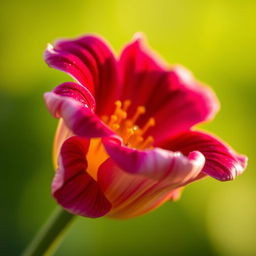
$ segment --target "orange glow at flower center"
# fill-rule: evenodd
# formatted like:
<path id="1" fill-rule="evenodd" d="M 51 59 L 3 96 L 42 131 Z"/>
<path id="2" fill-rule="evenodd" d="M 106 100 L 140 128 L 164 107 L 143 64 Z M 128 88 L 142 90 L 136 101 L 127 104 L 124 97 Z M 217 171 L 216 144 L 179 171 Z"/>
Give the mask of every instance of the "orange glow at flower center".
<path id="1" fill-rule="evenodd" d="M 131 100 L 126 100 L 122 103 L 123 102 L 119 101 L 115 101 L 115 109 L 113 114 L 109 116 L 102 116 L 102 121 L 106 124 L 113 130 L 122 138 L 125 145 L 131 147 L 139 149 L 153 148 L 152 147 L 154 140 L 152 136 L 143 137 L 148 130 L 148 129 L 155 125 L 155 121 L 154 118 L 150 118 L 141 129 L 136 123 L 139 117 L 146 112 L 146 108 L 143 106 L 138 106 L 135 112 L 129 119 L 126 112 L 131 104 Z"/>

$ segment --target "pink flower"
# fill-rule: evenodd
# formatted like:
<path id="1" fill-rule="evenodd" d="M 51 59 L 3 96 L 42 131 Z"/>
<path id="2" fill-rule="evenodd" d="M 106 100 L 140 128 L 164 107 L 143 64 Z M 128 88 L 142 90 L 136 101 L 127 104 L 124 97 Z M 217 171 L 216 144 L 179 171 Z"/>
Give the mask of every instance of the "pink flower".
<path id="1" fill-rule="evenodd" d="M 140 36 L 125 47 L 119 58 L 115 57 L 106 42 L 96 36 L 86 36 L 73 40 L 60 40 L 53 46 L 49 45 L 45 53 L 45 59 L 49 66 L 64 71 L 73 77 L 77 82 L 67 82 L 58 86 L 51 92 L 45 93 L 46 105 L 53 116 L 60 119 L 54 145 L 54 155 L 57 170 L 52 185 L 52 194 L 59 204 L 71 213 L 89 217 L 98 217 L 106 215 L 115 218 L 130 218 L 149 212 L 167 201 L 178 198 L 183 186 L 207 176 L 223 181 L 231 180 L 243 172 L 247 160 L 245 156 L 239 155 L 226 144 L 214 136 L 191 129 L 198 123 L 212 119 L 219 108 L 217 98 L 211 90 L 196 80 L 188 70 L 181 66 L 167 67 L 151 52 L 144 45 Z"/>

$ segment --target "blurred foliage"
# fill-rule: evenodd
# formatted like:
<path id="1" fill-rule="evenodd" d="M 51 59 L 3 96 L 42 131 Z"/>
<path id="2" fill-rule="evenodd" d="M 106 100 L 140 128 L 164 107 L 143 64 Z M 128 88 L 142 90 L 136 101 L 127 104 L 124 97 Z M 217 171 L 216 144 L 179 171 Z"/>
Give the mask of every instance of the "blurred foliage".
<path id="1" fill-rule="evenodd" d="M 103 1 L 83 0 L 63 1 L 1 0 L 0 81 L 1 181 L 1 207 L 0 211 L 1 227 L 1 255 L 18 255 L 54 208 L 55 204 L 50 194 L 50 185 L 53 174 L 51 154 L 52 142 L 57 121 L 48 114 L 43 102 L 42 94 L 62 82 L 71 80 L 68 76 L 57 71 L 51 70 L 44 63 L 42 55 L 47 43 L 63 37 L 73 37 L 87 33 L 96 33 L 105 37 L 117 52 L 130 40 L 135 32 L 140 31 L 144 32 L 152 48 L 156 50 L 170 63 L 181 63 L 191 69 L 199 79 L 211 85 L 216 92 L 222 104 L 222 109 L 212 123 L 200 125 L 200 128 L 209 130 L 227 141 L 238 151 L 248 155 L 250 160 L 248 170 L 234 182 L 221 183 L 210 178 L 191 185 L 185 190 L 180 202 L 168 203 L 159 209 L 145 216 L 125 221 L 116 221 L 103 218 L 96 220 L 81 218 L 75 223 L 58 251 L 56 255 L 90 255 L 94 256 L 109 255 L 204 255 L 247 256 L 256 255 L 256 204 L 255 147 L 256 135 L 255 131 L 256 87 L 255 62 L 256 58 L 256 0 L 147 0 L 135 1 L 115 0 Z"/>

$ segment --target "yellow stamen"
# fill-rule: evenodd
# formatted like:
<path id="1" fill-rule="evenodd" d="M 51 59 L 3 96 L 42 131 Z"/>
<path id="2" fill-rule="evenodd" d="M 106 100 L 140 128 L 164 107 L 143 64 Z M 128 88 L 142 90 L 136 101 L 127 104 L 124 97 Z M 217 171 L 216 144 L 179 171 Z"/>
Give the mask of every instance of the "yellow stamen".
<path id="1" fill-rule="evenodd" d="M 115 115 L 111 115 L 110 117 L 110 121 L 108 123 L 109 126 L 112 126 L 118 119 L 119 118 Z"/>
<path id="2" fill-rule="evenodd" d="M 143 149 L 148 148 L 153 144 L 154 140 L 152 136 L 148 136 L 144 142 L 140 145 L 140 148 Z"/>
<path id="3" fill-rule="evenodd" d="M 137 148 L 139 144 L 140 145 L 143 141 L 144 140 L 142 136 L 133 136 L 132 140 L 130 140 L 130 144 Z"/>
<path id="4" fill-rule="evenodd" d="M 135 123 L 140 115 L 144 114 L 146 110 L 145 107 L 141 106 L 139 106 L 136 111 L 134 115 L 131 120 L 134 124 Z"/>
<path id="5" fill-rule="evenodd" d="M 127 118 L 127 113 L 125 111 L 121 110 L 116 114 L 118 118 L 117 122 L 119 123 L 123 120 Z"/>
<path id="6" fill-rule="evenodd" d="M 114 103 L 116 107 L 116 111 L 117 109 L 121 109 L 122 105 L 121 101 L 117 100 L 118 101 L 114 101 L 116 102 Z"/>
<path id="7" fill-rule="evenodd" d="M 123 110 L 126 111 L 127 111 L 127 110 L 131 104 L 131 101 L 129 100 L 125 100 L 123 106 Z"/>
<path id="8" fill-rule="evenodd" d="M 155 125 L 155 121 L 154 118 L 150 118 L 147 122 L 142 129 L 141 134 L 143 134 L 151 127 Z"/>
<path id="9" fill-rule="evenodd" d="M 155 121 L 154 118 L 150 118 L 141 129 L 136 125 L 136 122 L 140 116 L 146 112 L 146 108 L 143 106 L 139 106 L 134 113 L 131 118 L 127 118 L 127 110 L 131 104 L 131 100 L 125 100 L 123 103 L 119 100 L 114 103 L 116 107 L 115 108 L 114 112 L 110 117 L 106 116 L 102 116 L 102 121 L 108 125 L 112 129 L 122 138 L 125 145 L 137 148 L 147 148 L 151 146 L 153 142 L 153 137 L 151 136 L 144 138 L 143 135 L 147 132 L 149 128 L 155 125 Z"/>
<path id="10" fill-rule="evenodd" d="M 123 111 L 121 109 L 122 105 L 121 101 L 117 101 L 114 103 L 116 107 L 114 113 L 114 115 L 118 116 L 121 114 L 119 113 Z"/>
<path id="11" fill-rule="evenodd" d="M 134 146 L 140 142 L 144 141 L 143 140 L 143 137 L 142 136 L 138 136 L 140 135 L 141 131 L 138 126 L 133 126 L 132 128 L 134 132 L 133 136 L 131 136 L 129 140 L 129 144 L 134 145 Z"/>
<path id="12" fill-rule="evenodd" d="M 132 124 L 131 120 L 128 119 L 128 120 L 123 121 L 120 126 L 120 134 L 124 133 L 128 130 L 127 129 L 133 126 L 133 122 Z"/>
<path id="13" fill-rule="evenodd" d="M 127 144 L 129 139 L 134 133 L 133 129 L 129 128 L 126 130 L 126 132 L 123 137 L 123 140 L 125 144 Z"/>
<path id="14" fill-rule="evenodd" d="M 116 123 L 120 123 L 122 120 L 127 118 L 127 114 L 126 111 L 122 110 L 122 105 L 121 101 L 117 101 L 115 102 L 116 108 L 114 113 L 115 117 L 116 115 L 117 117 Z"/>
<path id="15" fill-rule="evenodd" d="M 118 124 L 113 124 L 112 127 L 113 130 L 118 130 L 120 127 L 120 125 Z"/>

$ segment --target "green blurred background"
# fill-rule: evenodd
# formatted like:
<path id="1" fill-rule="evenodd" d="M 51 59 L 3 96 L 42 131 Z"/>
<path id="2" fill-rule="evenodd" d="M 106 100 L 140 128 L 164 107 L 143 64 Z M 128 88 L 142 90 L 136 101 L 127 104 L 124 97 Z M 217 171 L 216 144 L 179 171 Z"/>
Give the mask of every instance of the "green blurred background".
<path id="1" fill-rule="evenodd" d="M 221 111 L 213 122 L 199 127 L 217 134 L 233 146 L 236 150 L 249 156 L 249 166 L 244 174 L 232 182 L 222 183 L 210 178 L 187 187 L 180 201 L 166 204 L 150 214 L 134 219 L 123 221 L 79 218 L 74 224 L 56 254 L 65 256 L 140 255 L 204 255 L 247 256 L 256 255 L 256 201 L 255 150 L 256 134 L 255 130 L 256 88 L 255 62 L 256 58 L 256 0 L 149 0 L 135 1 L 115 0 L 103 1 L 83 0 L 63 1 L 1 0 L 0 81 L 1 183 L 1 199 L 0 220 L 1 224 L 0 255 L 19 255 L 22 250 L 55 207 L 55 203 L 50 194 L 50 185 L 53 174 L 51 154 L 52 142 L 57 121 L 50 116 L 44 105 L 42 94 L 64 81 L 71 81 L 68 76 L 60 72 L 48 68 L 44 62 L 42 56 L 47 43 L 63 37 L 73 37 L 87 33 L 97 33 L 105 37 L 117 52 L 130 40 L 135 32 L 140 31 L 144 32 L 152 48 L 156 50 L 170 63 L 181 63 L 193 71 L 197 78 L 211 85 L 216 92 L 222 104 Z"/>

